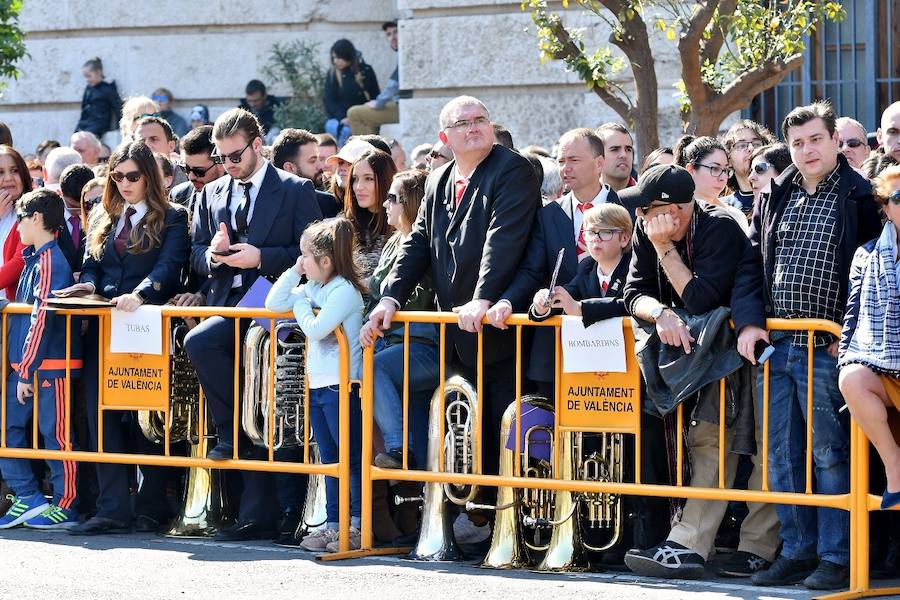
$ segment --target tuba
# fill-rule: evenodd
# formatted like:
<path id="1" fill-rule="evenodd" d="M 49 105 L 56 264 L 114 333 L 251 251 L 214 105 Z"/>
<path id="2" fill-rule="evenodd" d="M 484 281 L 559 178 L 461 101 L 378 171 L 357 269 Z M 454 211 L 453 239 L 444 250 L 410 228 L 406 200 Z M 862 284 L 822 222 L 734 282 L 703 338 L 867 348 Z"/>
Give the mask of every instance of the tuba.
<path id="1" fill-rule="evenodd" d="M 200 386 L 194 369 L 184 350 L 184 340 L 190 328 L 183 319 L 173 319 L 170 334 L 170 398 L 169 427 L 170 443 L 187 442 L 191 445 L 191 458 L 200 458 L 200 436 L 198 415 Z M 220 471 L 204 468 L 189 468 L 181 508 L 178 515 L 165 535 L 171 537 L 212 537 L 229 522 L 227 498 L 222 485 Z M 166 433 L 165 412 L 155 411 L 138 411 L 138 423 L 144 437 L 157 444 L 164 444 Z"/>
<path id="2" fill-rule="evenodd" d="M 443 399 L 439 388 L 433 395 L 430 406 L 428 437 L 427 468 L 431 471 L 441 471 L 440 456 L 440 443 L 444 449 L 444 471 L 455 474 L 474 474 L 474 425 L 478 408 L 476 393 L 472 385 L 461 376 L 453 376 L 445 382 Z M 453 484 L 427 483 L 424 487 L 424 496 L 411 498 L 395 497 L 395 503 L 423 502 L 420 536 L 409 557 L 416 560 L 449 561 L 462 557 L 462 553 L 453 536 L 452 521 L 448 503 L 463 506 L 477 495 L 478 487 L 471 485 L 461 486 Z M 445 433 L 443 441 L 440 437 L 440 426 L 442 418 L 445 422 Z M 445 408 L 441 412 L 442 399 Z"/>
<path id="3" fill-rule="evenodd" d="M 602 552 L 612 547 L 619 541 L 622 531 L 622 494 L 559 491 L 557 495 L 556 518 L 549 547 L 541 564 L 537 567 L 537 571 L 571 571 L 586 570 L 588 566 L 584 550 Z M 582 432 L 572 432 L 564 435 L 561 460 L 562 479 L 608 482 L 622 482 L 624 475 L 624 434 L 613 433 L 586 434 Z M 589 451 L 586 447 L 585 435 L 592 435 L 596 448 Z"/>
<path id="4" fill-rule="evenodd" d="M 244 343 L 244 384 L 241 421 L 244 432 L 254 445 L 265 448 L 269 446 L 269 431 L 273 431 L 273 449 L 304 445 L 304 403 L 306 382 L 305 369 L 305 339 L 296 322 L 285 321 L 275 324 L 274 397 L 274 421 L 270 421 L 270 365 L 271 339 L 267 329 L 254 323 L 248 329 Z"/>
<path id="5" fill-rule="evenodd" d="M 500 486 L 497 492 L 497 504 L 493 506 L 469 503 L 468 508 L 479 508 L 497 511 L 490 548 L 480 566 L 487 568 L 506 569 L 534 565 L 534 553 L 548 550 L 552 529 L 552 519 L 554 512 L 555 493 L 550 490 L 519 488 Z M 533 425 L 525 430 L 520 465 L 519 475 L 528 478 L 552 478 L 553 443 L 554 433 L 552 428 L 544 425 Z M 499 475 L 506 477 L 515 476 L 515 450 L 506 449 L 506 443 L 511 434 L 515 436 L 516 410 L 517 405 L 515 401 L 507 407 L 501 422 Z M 554 407 L 547 398 L 536 396 L 527 396 L 521 399 L 522 409 L 531 406 L 553 411 Z M 549 445 L 550 460 L 532 457 L 531 448 L 536 445 Z"/>

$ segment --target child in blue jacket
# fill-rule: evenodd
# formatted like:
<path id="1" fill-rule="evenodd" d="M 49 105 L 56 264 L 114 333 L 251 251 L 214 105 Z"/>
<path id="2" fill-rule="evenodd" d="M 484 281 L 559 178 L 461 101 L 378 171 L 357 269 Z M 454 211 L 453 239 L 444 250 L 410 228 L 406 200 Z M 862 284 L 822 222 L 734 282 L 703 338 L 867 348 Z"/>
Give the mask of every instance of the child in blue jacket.
<path id="1" fill-rule="evenodd" d="M 13 370 L 7 382 L 7 445 L 11 448 L 29 447 L 28 434 L 36 400 L 38 404 L 38 427 L 46 450 L 66 449 L 66 317 L 44 309 L 52 290 L 72 286 L 73 276 L 67 260 L 56 242 L 56 234 L 64 225 L 64 210 L 58 194 L 46 189 L 39 189 L 22 196 L 16 203 L 18 230 L 25 248 L 23 252 L 25 264 L 16 293 L 16 302 L 32 304 L 31 315 L 10 315 L 8 340 L 9 360 Z M 0 520 L 0 530 L 23 525 L 38 529 L 65 529 L 79 522 L 75 511 L 77 464 L 73 461 L 49 461 L 54 499 L 50 504 L 41 493 L 28 459 L 0 458 L 3 476 L 16 495 L 13 505 Z M 71 376 L 80 374 L 81 363 L 80 348 L 72 347 L 69 365 Z M 73 343 L 79 337 L 71 335 Z"/>

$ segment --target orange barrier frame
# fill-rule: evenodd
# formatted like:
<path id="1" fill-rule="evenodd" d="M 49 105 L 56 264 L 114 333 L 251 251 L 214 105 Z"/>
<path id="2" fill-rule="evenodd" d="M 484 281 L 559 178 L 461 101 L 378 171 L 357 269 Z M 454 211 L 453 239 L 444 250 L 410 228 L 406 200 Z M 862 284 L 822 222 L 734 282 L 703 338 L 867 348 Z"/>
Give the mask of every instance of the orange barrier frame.
<path id="1" fill-rule="evenodd" d="M 72 317 L 99 317 L 101 336 L 108 325 L 110 308 L 58 309 L 67 318 L 65 419 L 67 423 L 65 434 L 65 450 L 55 451 L 38 448 L 38 405 L 34 405 L 32 448 L 8 448 L 6 438 L 7 402 L 7 381 L 4 375 L 0 388 L 3 400 L 0 406 L 0 457 L 13 458 L 181 467 L 189 467 L 316 475 L 322 475 L 339 478 L 339 543 L 342 551 L 349 550 L 350 507 L 349 444 L 340 444 L 338 462 L 330 464 L 309 464 L 309 402 L 307 393 L 304 408 L 304 431 L 305 443 L 303 463 L 277 461 L 274 457 L 274 428 L 269 427 L 268 456 L 266 460 L 239 459 L 237 444 L 232 460 L 216 461 L 205 458 L 170 455 L 169 415 L 170 403 L 166 399 L 162 410 L 165 414 L 165 439 L 163 455 L 112 453 L 103 451 L 103 412 L 110 410 L 160 410 L 160 406 L 118 406 L 103 403 L 104 386 L 99 385 L 98 451 L 73 450 L 71 438 L 71 374 L 69 366 L 71 354 Z M 238 439 L 241 406 L 240 377 L 242 342 L 240 331 L 240 320 L 261 318 L 269 320 L 269 332 L 274 332 L 275 319 L 293 319 L 293 313 L 276 313 L 262 309 L 219 307 L 180 307 L 164 306 L 162 310 L 164 340 L 163 355 L 168 355 L 171 324 L 171 318 L 190 318 L 203 319 L 215 316 L 234 319 L 235 355 L 234 440 Z M 349 348 L 347 337 L 341 327 L 334 331 L 340 351 L 339 428 L 341 439 L 349 440 L 350 430 L 349 402 L 351 385 L 361 383 L 350 379 Z M 26 304 L 10 304 L 2 310 L 2 357 L 0 361 L 2 372 L 6 374 L 8 363 L 8 315 L 28 315 L 33 308 Z M 198 407 L 200 456 L 205 456 L 207 423 L 204 398 L 201 390 Z M 274 400 L 275 343 L 272 343 L 269 361 L 269 399 Z M 101 351 L 98 375 L 103 382 L 104 365 Z M 269 401 L 270 422 L 274 422 L 274 402 Z"/>

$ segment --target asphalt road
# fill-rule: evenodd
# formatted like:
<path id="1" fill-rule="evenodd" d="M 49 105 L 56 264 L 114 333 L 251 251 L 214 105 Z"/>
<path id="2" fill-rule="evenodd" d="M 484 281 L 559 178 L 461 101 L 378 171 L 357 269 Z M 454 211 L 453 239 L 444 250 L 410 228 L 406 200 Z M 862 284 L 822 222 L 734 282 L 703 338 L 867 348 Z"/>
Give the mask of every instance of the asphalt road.
<path id="1" fill-rule="evenodd" d="M 624 574 L 539 574 L 522 571 L 496 571 L 479 569 L 466 563 L 418 563 L 395 557 L 378 557 L 326 563 L 315 560 L 311 554 L 263 543 L 216 543 L 200 540 L 174 540 L 148 535 L 110 536 L 87 538 L 19 529 L 0 533 L 0 600 L 71 600 L 178 599 L 217 600 L 233 598 L 248 600 L 375 598 L 382 600 L 433 600 L 482 598 L 556 600 L 570 598 L 630 599 L 635 598 L 662 599 L 813 598 L 803 587 L 767 589 L 755 588 L 745 581 L 721 580 L 678 582 L 652 580 Z"/>

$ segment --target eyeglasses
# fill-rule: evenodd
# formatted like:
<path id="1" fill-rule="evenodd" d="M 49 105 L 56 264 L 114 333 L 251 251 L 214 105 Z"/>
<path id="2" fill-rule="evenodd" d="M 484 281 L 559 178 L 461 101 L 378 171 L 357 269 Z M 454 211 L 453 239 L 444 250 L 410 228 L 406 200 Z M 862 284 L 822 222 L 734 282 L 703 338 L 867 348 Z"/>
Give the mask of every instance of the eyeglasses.
<path id="1" fill-rule="evenodd" d="M 692 163 L 698 167 L 703 167 L 708 169 L 711 176 L 715 178 L 720 178 L 724 173 L 729 179 L 732 174 L 732 170 L 729 168 L 724 168 L 716 166 L 711 165 L 707 165 L 699 163 Z"/>
<path id="2" fill-rule="evenodd" d="M 749 148 L 757 149 L 764 145 L 762 140 L 758 139 L 755 139 L 750 141 L 744 141 L 738 142 L 732 145 L 732 150 L 745 151 Z"/>
<path id="3" fill-rule="evenodd" d="M 753 167 L 753 171 L 758 175 L 762 175 L 766 173 L 773 166 L 769 163 L 765 162 L 757 162 Z"/>
<path id="4" fill-rule="evenodd" d="M 209 157 L 213 160 L 213 164 L 225 164 L 226 157 L 232 164 L 237 164 L 241 162 L 243 153 L 250 147 L 255 139 L 254 137 L 242 150 L 225 155 L 217 154 L 213 154 Z"/>
<path id="5" fill-rule="evenodd" d="M 141 171 L 132 171 L 127 173 L 123 173 L 118 171 L 111 171 L 109 174 L 112 179 L 117 183 L 121 183 L 125 179 L 132 183 L 135 183 L 141 179 L 142 175 Z"/>
<path id="6" fill-rule="evenodd" d="M 673 203 L 669 202 L 662 202 L 655 204 L 651 204 L 644 206 L 639 207 L 642 213 L 646 214 L 651 210 L 655 208 L 667 206 Z"/>
<path id="7" fill-rule="evenodd" d="M 840 141 L 839 147 L 844 148 L 842 147 L 847 146 L 854 149 L 862 146 L 865 144 L 862 140 L 855 138 L 851 138 L 849 139 Z"/>
<path id="8" fill-rule="evenodd" d="M 215 168 L 216 164 L 206 167 L 191 167 L 183 163 L 179 163 L 179 167 L 188 175 L 193 174 L 198 177 L 204 177 L 207 173 L 211 169 Z"/>
<path id="9" fill-rule="evenodd" d="M 615 235 L 622 232 L 623 230 L 619 228 L 609 228 L 611 229 L 591 230 L 584 230 L 584 238 L 586 242 L 592 242 L 598 239 L 601 241 L 611 241 Z"/>
<path id="10" fill-rule="evenodd" d="M 484 116 L 480 116 L 470 120 L 459 120 L 446 127 L 445 129 L 466 130 L 473 126 L 478 127 L 482 127 L 489 124 L 489 120 Z"/>
<path id="11" fill-rule="evenodd" d="M 900 206 L 900 190 L 896 190 L 890 194 L 887 198 L 885 204 L 891 203 L 896 206 Z"/>
<path id="12" fill-rule="evenodd" d="M 16 212 L 16 218 L 18 222 L 20 222 L 34 215 L 36 213 L 32 212 L 24 213 L 20 213 Z"/>
<path id="13" fill-rule="evenodd" d="M 386 197 L 387 202 L 391 204 L 397 204 L 402 203 L 402 200 L 395 194 L 389 193 Z"/>

